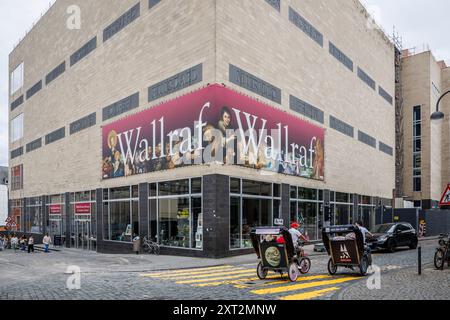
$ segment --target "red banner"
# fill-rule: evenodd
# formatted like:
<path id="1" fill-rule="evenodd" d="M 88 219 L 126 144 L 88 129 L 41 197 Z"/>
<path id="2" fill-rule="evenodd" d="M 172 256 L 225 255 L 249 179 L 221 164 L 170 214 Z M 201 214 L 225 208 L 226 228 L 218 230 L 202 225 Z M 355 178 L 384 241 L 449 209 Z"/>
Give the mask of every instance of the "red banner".
<path id="1" fill-rule="evenodd" d="M 56 205 L 52 204 L 54 205 L 49 205 L 49 214 L 61 214 L 62 210 L 62 206 L 60 205 Z"/>
<path id="2" fill-rule="evenodd" d="M 268 172 L 299 176 L 310 179 L 324 180 L 324 142 L 325 130 L 284 111 L 270 106 L 219 85 L 213 85 L 102 127 L 103 145 L 102 179 L 107 179 L 134 175 L 163 170 L 170 170 L 178 167 L 211 163 L 244 166 Z"/>
<path id="3" fill-rule="evenodd" d="M 75 204 L 75 214 L 91 214 L 91 204 L 89 203 L 79 203 Z"/>

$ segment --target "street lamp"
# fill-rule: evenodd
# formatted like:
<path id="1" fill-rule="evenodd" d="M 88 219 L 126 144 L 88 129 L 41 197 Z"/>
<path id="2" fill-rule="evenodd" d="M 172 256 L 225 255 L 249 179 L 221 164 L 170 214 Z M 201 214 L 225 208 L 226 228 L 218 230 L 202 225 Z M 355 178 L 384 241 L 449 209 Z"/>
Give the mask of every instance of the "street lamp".
<path id="1" fill-rule="evenodd" d="M 434 121 L 439 121 L 439 122 L 443 120 L 445 116 L 443 113 L 444 112 L 439 111 L 439 105 L 441 101 L 446 95 L 450 93 L 450 91 L 448 91 L 442 95 L 437 102 L 436 106 L 436 110 L 431 116 L 431 120 Z"/>

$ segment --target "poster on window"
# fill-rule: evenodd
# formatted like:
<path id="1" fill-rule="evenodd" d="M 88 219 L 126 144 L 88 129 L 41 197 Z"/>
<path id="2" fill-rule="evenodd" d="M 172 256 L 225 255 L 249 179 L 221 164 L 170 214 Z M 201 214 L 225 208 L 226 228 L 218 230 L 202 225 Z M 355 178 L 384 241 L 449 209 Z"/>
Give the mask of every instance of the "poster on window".
<path id="1" fill-rule="evenodd" d="M 268 105 L 219 85 L 212 85 L 102 127 L 102 179 L 108 179 L 129 176 L 164 170 L 170 170 L 184 166 L 210 164 L 243 166 L 263 171 L 267 173 L 292 175 L 317 180 L 324 180 L 324 166 L 325 130 L 286 112 Z"/>

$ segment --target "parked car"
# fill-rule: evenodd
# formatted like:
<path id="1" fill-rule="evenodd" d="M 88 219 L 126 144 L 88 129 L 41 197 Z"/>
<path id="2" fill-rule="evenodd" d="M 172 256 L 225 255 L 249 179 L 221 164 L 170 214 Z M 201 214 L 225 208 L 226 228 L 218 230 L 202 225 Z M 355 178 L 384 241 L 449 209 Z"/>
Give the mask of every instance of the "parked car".
<path id="1" fill-rule="evenodd" d="M 374 228 L 372 233 L 374 237 L 368 237 L 367 240 L 368 245 L 374 250 L 381 249 L 385 249 L 390 252 L 394 252 L 398 247 L 402 247 L 407 246 L 411 249 L 416 249 L 418 245 L 418 236 L 416 230 L 408 223 L 392 223 L 390 224 L 386 224 L 378 225 Z"/>

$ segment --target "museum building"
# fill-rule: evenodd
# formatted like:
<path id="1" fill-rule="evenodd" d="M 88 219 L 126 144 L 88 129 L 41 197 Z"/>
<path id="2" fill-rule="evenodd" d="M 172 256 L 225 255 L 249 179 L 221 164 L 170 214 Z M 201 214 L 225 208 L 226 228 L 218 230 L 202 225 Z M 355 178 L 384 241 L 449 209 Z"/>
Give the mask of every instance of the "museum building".
<path id="1" fill-rule="evenodd" d="M 249 236 L 252 228 L 301 221 L 313 241 L 321 238 L 321 228 L 327 225 L 351 223 L 360 218 L 368 226 L 375 224 L 375 209 L 390 204 L 395 183 L 395 47 L 386 35 L 371 23 L 369 15 L 358 0 L 186 0 L 126 0 L 98 1 L 58 0 L 10 53 L 10 211 L 18 223 L 20 232 L 57 236 L 65 246 L 107 253 L 131 253 L 133 236 L 147 236 L 157 240 L 165 254 L 216 258 L 247 253 L 252 248 Z M 77 13 L 82 20 L 76 25 Z"/>

